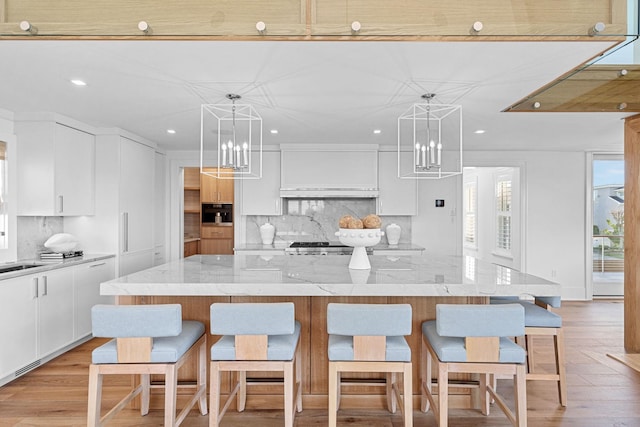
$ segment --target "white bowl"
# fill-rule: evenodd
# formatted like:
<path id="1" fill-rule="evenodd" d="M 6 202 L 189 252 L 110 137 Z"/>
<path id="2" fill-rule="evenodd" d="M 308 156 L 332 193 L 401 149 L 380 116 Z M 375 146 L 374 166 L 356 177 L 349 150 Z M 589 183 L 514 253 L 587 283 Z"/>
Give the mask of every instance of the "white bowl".
<path id="1" fill-rule="evenodd" d="M 342 244 L 354 247 L 366 247 L 373 246 L 379 243 L 384 232 L 379 229 L 347 229 L 341 228 L 335 234 L 339 239 Z"/>

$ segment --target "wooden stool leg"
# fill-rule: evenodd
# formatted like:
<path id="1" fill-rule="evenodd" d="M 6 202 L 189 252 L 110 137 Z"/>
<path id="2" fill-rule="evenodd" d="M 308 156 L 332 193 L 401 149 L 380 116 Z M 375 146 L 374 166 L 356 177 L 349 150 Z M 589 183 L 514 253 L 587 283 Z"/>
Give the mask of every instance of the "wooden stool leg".
<path id="1" fill-rule="evenodd" d="M 404 421 L 405 427 L 413 427 L 413 401 L 412 378 L 412 367 L 411 363 L 406 363 L 404 367 L 403 378 L 403 408 Z"/>
<path id="2" fill-rule="evenodd" d="M 426 396 L 425 387 L 430 394 L 432 390 L 432 383 L 431 379 L 432 365 L 431 356 L 426 347 L 424 340 L 422 340 L 420 360 L 420 386 L 421 404 L 420 408 L 422 412 L 427 412 L 429 409 L 429 401 Z"/>
<path id="3" fill-rule="evenodd" d="M 490 383 L 489 374 L 479 374 L 479 388 L 480 394 L 481 412 L 485 415 L 489 415 L 490 408 L 489 407 L 491 398 L 487 388 Z"/>
<path id="4" fill-rule="evenodd" d="M 175 426 L 176 420 L 177 385 L 177 368 L 175 364 L 170 364 L 166 366 L 165 377 L 165 408 L 164 412 L 165 414 L 164 418 L 165 426 Z"/>
<path id="5" fill-rule="evenodd" d="M 535 370 L 535 358 L 534 351 L 533 336 L 531 335 L 527 335 L 525 336 L 526 344 L 527 363 L 528 371 L 529 373 L 533 373 Z"/>
<path id="6" fill-rule="evenodd" d="M 437 423 L 439 427 L 447 427 L 448 423 L 448 371 L 445 363 L 438 363 L 438 405 L 439 407 L 437 419 Z"/>
<path id="7" fill-rule="evenodd" d="M 329 362 L 329 380 L 328 389 L 329 393 L 328 398 L 329 399 L 328 406 L 328 427 L 336 427 L 337 421 L 337 414 L 339 395 L 339 386 L 340 388 L 339 374 L 335 363 Z"/>
<path id="8" fill-rule="evenodd" d="M 387 407 L 388 411 L 395 414 L 397 407 L 397 402 L 398 396 L 396 396 L 394 385 L 395 387 L 397 379 L 395 373 L 390 372 L 386 374 L 386 387 Z"/>
<path id="9" fill-rule="evenodd" d="M 566 407 L 567 405 L 566 369 L 565 366 L 564 341 L 564 336 L 562 328 L 558 328 L 557 333 L 554 337 L 554 342 L 556 361 L 556 371 L 559 377 L 558 386 L 559 397 L 561 406 Z"/>
<path id="10" fill-rule="evenodd" d="M 207 394 L 206 390 L 207 384 L 207 378 L 206 374 L 207 364 L 207 344 L 205 339 L 201 345 L 198 351 L 198 364 L 197 387 L 198 393 L 201 393 L 198 401 L 198 405 L 201 415 L 205 415 L 208 413 L 207 406 Z"/>
<path id="11" fill-rule="evenodd" d="M 295 387 L 293 367 L 293 361 L 289 362 L 284 362 L 284 407 L 285 423 L 285 427 L 293 427 L 293 419 L 295 407 L 294 400 L 295 400 L 294 391 Z"/>
<path id="12" fill-rule="evenodd" d="M 302 361 L 301 352 L 301 347 L 302 346 L 298 345 L 296 350 L 295 361 L 296 383 L 297 394 L 296 399 L 296 403 L 297 411 L 300 412 L 303 410 L 302 403 L 302 374 L 301 359 Z"/>
<path id="13" fill-rule="evenodd" d="M 220 377 L 219 364 L 216 362 L 210 362 L 210 399 L 209 412 L 210 410 L 209 419 L 209 427 L 219 427 L 220 399 Z"/>
<path id="14" fill-rule="evenodd" d="M 141 404 L 140 411 L 142 416 L 146 416 L 149 412 L 150 394 L 150 374 L 140 374 L 141 400 Z"/>
<path id="15" fill-rule="evenodd" d="M 516 423 L 516 427 L 527 427 L 527 410 L 526 387 L 526 370 L 525 365 L 516 365 L 516 373 L 514 377 L 515 411 Z"/>
<path id="16" fill-rule="evenodd" d="M 237 374 L 238 376 L 239 388 L 237 396 L 237 411 L 242 412 L 245 410 L 246 402 L 246 371 L 238 371 Z"/>
<path id="17" fill-rule="evenodd" d="M 100 425 L 101 402 L 102 380 L 102 374 L 100 374 L 98 366 L 91 364 L 89 368 L 88 400 L 88 404 L 87 423 L 88 427 L 96 427 Z"/>

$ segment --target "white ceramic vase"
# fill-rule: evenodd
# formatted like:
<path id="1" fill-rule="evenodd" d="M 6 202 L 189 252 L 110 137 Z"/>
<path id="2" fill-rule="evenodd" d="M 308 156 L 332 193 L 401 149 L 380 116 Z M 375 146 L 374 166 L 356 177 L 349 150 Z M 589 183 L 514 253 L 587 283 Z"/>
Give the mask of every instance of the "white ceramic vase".
<path id="1" fill-rule="evenodd" d="M 401 227 L 398 225 L 394 223 L 390 224 L 386 227 L 386 234 L 389 245 L 396 245 L 399 243 L 401 232 Z"/>
<path id="2" fill-rule="evenodd" d="M 274 239 L 275 233 L 275 228 L 272 224 L 268 223 L 266 223 L 261 226 L 260 227 L 260 231 L 261 239 L 263 244 L 268 245 L 272 244 Z"/>

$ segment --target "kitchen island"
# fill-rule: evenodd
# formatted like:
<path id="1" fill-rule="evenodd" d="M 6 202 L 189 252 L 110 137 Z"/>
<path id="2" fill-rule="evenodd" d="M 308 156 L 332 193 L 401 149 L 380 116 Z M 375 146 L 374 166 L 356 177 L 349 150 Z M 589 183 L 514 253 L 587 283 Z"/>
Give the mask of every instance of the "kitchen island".
<path id="1" fill-rule="evenodd" d="M 413 333 L 406 338 L 412 349 L 414 397 L 419 394 L 418 368 L 422 321 L 435 318 L 435 305 L 439 303 L 486 303 L 489 296 L 555 296 L 561 294 L 561 286 L 547 280 L 473 258 L 425 254 L 418 256 L 370 256 L 371 270 L 352 270 L 348 268 L 350 256 L 320 256 L 197 255 L 158 266 L 101 284 L 101 294 L 117 296 L 120 304 L 141 303 L 145 304 L 182 303 L 184 319 L 200 320 L 209 326 L 209 305 L 215 302 L 267 302 L 290 301 L 295 304 L 296 317 L 302 324 L 301 338 L 304 406 L 311 408 L 324 408 L 327 404 L 328 379 L 326 317 L 326 306 L 330 302 L 375 303 L 410 303 L 413 308 Z M 342 406 L 349 407 L 385 405 L 382 387 L 356 386 L 343 393 Z M 252 399 L 260 407 L 279 407 L 282 403 L 281 388 L 272 384 L 252 387 L 251 394 L 261 394 L 261 399 Z M 451 405 L 467 407 L 473 403 L 469 394 L 461 394 L 451 399 Z M 223 390 L 229 391 L 230 377 L 223 380 Z M 210 345 L 219 337 L 209 336 Z M 353 374 L 354 379 L 365 375 Z M 251 396 L 246 404 L 251 407 Z"/>

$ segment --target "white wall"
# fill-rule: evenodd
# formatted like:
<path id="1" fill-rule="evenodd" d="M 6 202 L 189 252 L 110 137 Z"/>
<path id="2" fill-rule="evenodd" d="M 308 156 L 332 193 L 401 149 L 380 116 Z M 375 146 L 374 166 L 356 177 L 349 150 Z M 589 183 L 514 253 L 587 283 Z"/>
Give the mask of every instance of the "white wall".
<path id="1" fill-rule="evenodd" d="M 8 230 L 8 249 L 0 249 L 0 262 L 8 262 L 17 260 L 17 219 L 16 215 L 17 211 L 17 198 L 15 197 L 17 186 L 17 160 L 15 155 L 16 151 L 16 138 L 14 132 L 13 113 L 0 109 L 0 141 L 7 142 L 8 191 L 7 198 Z"/>

